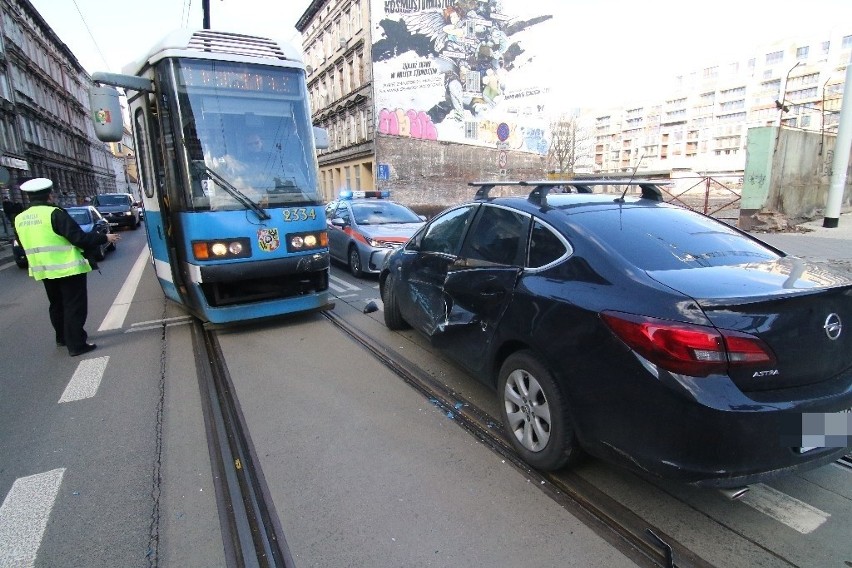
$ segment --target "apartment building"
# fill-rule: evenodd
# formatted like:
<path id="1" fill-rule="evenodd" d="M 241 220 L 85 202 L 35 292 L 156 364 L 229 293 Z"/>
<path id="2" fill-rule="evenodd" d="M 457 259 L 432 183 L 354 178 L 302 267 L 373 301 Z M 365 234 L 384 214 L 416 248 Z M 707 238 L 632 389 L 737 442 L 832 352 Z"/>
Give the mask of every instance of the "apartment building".
<path id="1" fill-rule="evenodd" d="M 638 166 L 639 170 L 670 171 L 689 171 L 701 174 L 742 174 L 745 166 L 747 134 L 749 127 L 782 126 L 830 134 L 836 134 L 847 66 L 852 54 L 852 28 L 847 33 L 781 39 L 737 60 L 707 66 L 676 78 L 677 87 L 662 100 L 628 103 L 617 108 L 583 110 L 583 120 L 594 136 L 594 171 L 599 172 L 631 171 Z"/>
<path id="2" fill-rule="evenodd" d="M 50 177 L 58 191 L 61 204 L 75 204 L 87 196 L 115 190 L 115 176 L 112 166 L 112 156 L 105 145 L 97 140 L 90 120 L 88 92 L 91 78 L 68 48 L 56 35 L 28 0 L 0 0 L 0 126 L 0 165 L 9 171 L 9 180 L 4 189 L 15 201 L 21 201 L 20 183 L 34 177 Z"/>

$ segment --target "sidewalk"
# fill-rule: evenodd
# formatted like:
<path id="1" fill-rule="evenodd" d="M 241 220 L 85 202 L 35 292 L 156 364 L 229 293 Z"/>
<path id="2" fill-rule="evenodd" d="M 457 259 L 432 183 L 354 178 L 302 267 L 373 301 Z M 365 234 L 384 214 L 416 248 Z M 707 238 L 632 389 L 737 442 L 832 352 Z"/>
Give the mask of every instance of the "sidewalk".
<path id="1" fill-rule="evenodd" d="M 824 261 L 835 266 L 852 271 L 852 212 L 840 215 L 837 228 L 823 228 L 823 219 L 820 218 L 797 225 L 798 232 L 765 232 L 753 231 L 749 234 L 791 255 L 797 256 L 811 260 Z"/>

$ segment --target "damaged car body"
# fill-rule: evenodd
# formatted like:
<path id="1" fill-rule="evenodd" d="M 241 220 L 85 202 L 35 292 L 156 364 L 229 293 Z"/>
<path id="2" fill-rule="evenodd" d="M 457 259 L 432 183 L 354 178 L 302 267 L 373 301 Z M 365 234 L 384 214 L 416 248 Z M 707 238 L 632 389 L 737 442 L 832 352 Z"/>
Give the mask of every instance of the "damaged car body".
<path id="1" fill-rule="evenodd" d="M 816 446 L 803 443 L 802 416 L 848 413 L 852 402 L 852 279 L 791 256 L 715 219 L 663 202 L 660 188 L 651 180 L 611 180 L 478 182 L 476 199 L 438 214 L 403 247 L 387 256 L 379 279 L 385 320 L 390 329 L 415 328 L 462 367 L 497 391 L 504 427 L 518 454 L 533 467 L 550 470 L 571 466 L 587 453 L 653 477 L 668 478 L 711 487 L 736 487 L 827 464 L 849 452 L 849 435 Z M 490 197 L 489 193 L 500 184 L 530 191 L 527 197 Z"/>

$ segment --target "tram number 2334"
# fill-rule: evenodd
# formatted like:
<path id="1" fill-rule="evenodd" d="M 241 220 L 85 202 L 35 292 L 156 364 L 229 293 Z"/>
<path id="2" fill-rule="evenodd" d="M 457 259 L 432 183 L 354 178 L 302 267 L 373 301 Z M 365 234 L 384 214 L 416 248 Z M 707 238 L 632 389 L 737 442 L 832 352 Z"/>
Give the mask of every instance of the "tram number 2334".
<path id="1" fill-rule="evenodd" d="M 288 208 L 283 210 L 283 218 L 284 222 L 290 222 L 310 220 L 316 219 L 316 211 L 312 208 L 307 208 L 301 207 L 299 208 Z"/>

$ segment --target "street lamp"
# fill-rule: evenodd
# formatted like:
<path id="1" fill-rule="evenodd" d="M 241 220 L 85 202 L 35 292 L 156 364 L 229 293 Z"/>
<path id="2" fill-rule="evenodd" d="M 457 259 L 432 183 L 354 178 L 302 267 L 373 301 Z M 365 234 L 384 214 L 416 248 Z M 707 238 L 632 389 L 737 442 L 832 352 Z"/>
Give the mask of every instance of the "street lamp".
<path id="1" fill-rule="evenodd" d="M 775 101 L 776 108 L 779 110 L 778 126 L 781 127 L 783 114 L 789 111 L 789 107 L 785 104 L 786 92 L 786 88 L 789 78 L 791 71 L 803 63 L 801 61 L 797 61 L 795 65 L 789 69 L 786 75 L 780 101 L 778 100 Z"/>

